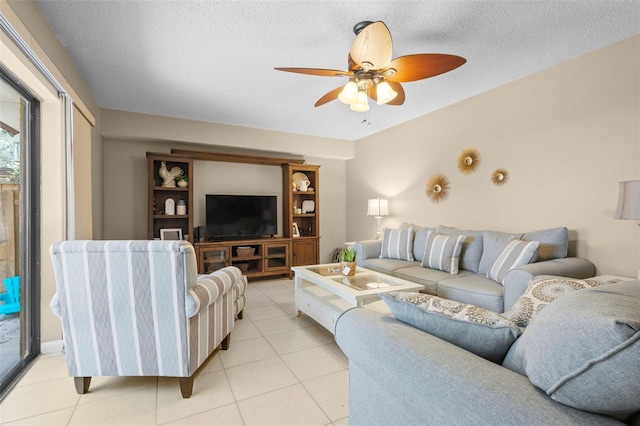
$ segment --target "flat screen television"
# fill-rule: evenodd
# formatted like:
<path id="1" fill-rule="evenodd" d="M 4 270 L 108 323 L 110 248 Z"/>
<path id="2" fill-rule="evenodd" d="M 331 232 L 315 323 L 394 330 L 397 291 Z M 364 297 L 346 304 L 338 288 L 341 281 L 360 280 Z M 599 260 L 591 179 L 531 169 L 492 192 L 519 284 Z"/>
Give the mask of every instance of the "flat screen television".
<path id="1" fill-rule="evenodd" d="M 206 194 L 206 221 L 205 236 L 208 241 L 219 241 L 260 238 L 277 234 L 277 196 L 251 195 L 224 195 Z"/>

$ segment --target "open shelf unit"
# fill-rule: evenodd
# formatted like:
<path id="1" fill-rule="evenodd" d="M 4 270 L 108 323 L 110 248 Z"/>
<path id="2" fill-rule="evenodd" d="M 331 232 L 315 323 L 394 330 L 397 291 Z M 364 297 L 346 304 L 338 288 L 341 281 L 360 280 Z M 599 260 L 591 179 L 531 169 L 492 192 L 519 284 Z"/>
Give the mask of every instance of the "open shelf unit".
<path id="1" fill-rule="evenodd" d="M 283 205 L 284 219 L 284 237 L 292 237 L 292 249 L 293 253 L 292 266 L 319 264 L 319 240 L 320 236 L 319 223 L 319 197 L 320 190 L 319 185 L 319 166 L 315 165 L 287 163 L 282 165 L 283 171 L 283 191 L 284 201 Z M 306 176 L 309 182 L 307 188 L 300 188 L 299 182 L 300 176 Z M 299 237 L 294 234 L 294 223 L 299 233 Z M 308 211 L 310 205 L 313 209 Z"/>
<path id="2" fill-rule="evenodd" d="M 178 167 L 183 170 L 183 175 L 191 178 L 193 170 L 193 160 L 187 157 L 173 154 L 151 153 L 146 154 L 148 165 L 148 239 L 160 238 L 160 229 L 182 229 L 183 238 L 193 243 L 193 221 L 191 212 L 193 211 L 193 189 L 190 182 L 186 188 L 176 187 L 162 187 L 163 179 L 159 173 L 163 161 L 168 170 Z M 186 215 L 165 215 L 165 201 L 170 198 L 176 203 L 175 213 L 177 213 L 177 202 L 182 199 L 186 205 Z"/>

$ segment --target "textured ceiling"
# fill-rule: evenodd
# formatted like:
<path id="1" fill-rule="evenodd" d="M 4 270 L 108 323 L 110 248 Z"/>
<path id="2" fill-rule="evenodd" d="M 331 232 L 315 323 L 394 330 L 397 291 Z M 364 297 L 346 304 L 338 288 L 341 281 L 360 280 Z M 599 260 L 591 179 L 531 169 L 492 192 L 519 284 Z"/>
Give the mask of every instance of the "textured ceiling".
<path id="1" fill-rule="evenodd" d="M 46 18 L 87 82 L 101 107 L 164 116 L 349 140 L 356 140 L 554 65 L 640 33 L 640 2 L 634 1 L 218 1 L 90 1 L 44 0 L 37 2 Z M 318 108 L 313 107 L 316 100 L 329 91 L 346 83 L 345 77 L 321 77 L 278 72 L 273 67 L 309 67 L 347 69 L 347 53 L 354 38 L 353 26 L 362 20 L 385 21 L 393 37 L 394 57 L 416 53 L 449 53 L 467 58 L 467 63 L 452 72 L 425 80 L 403 84 L 407 99 L 403 106 L 371 106 L 369 113 L 355 113 L 337 100 Z"/>

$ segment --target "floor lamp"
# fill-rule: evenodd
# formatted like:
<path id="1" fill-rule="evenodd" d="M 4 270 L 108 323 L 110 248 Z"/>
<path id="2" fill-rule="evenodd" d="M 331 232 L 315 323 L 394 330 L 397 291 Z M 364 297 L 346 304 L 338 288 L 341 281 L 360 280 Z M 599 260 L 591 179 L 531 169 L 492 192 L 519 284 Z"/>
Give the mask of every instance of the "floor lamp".
<path id="1" fill-rule="evenodd" d="M 367 215 L 376 217 L 377 222 L 377 226 L 376 239 L 380 239 L 381 231 L 380 226 L 382 217 L 389 215 L 388 203 L 388 199 L 380 199 L 379 197 L 375 199 L 369 199 L 368 204 Z"/>
<path id="2" fill-rule="evenodd" d="M 635 180 L 631 181 L 624 181 L 619 183 L 619 194 L 617 208 L 615 212 L 614 219 L 633 220 L 640 220 L 640 180 Z M 637 277 L 640 281 L 640 270 L 639 268 Z"/>

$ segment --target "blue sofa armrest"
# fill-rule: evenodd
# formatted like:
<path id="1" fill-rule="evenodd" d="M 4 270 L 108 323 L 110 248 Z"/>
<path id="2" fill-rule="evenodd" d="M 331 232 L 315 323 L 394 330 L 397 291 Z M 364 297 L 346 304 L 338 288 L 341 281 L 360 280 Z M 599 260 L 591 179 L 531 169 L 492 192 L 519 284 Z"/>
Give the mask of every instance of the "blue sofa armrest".
<path id="1" fill-rule="evenodd" d="M 337 321 L 335 331 L 336 342 L 349 359 L 349 422 L 352 426 L 445 424 L 468 425 L 490 424 L 587 425 L 623 424 L 611 418 L 578 410 L 556 402 L 533 385 L 528 378 L 429 334 L 366 308 L 353 308 L 344 313 Z"/>
<path id="2" fill-rule="evenodd" d="M 587 259 L 572 257 L 566 257 L 568 258 L 556 259 L 532 263 L 515 268 L 508 272 L 505 278 L 504 289 L 504 312 L 511 308 L 526 289 L 529 283 L 535 276 L 542 275 L 550 275 L 582 279 L 595 276 L 595 265 Z"/>
<path id="3" fill-rule="evenodd" d="M 382 239 L 374 239 L 370 240 L 357 241 L 354 245 L 355 250 L 356 248 L 356 263 L 361 264 L 366 259 L 374 258 L 378 258 L 381 253 L 382 243 Z"/>

